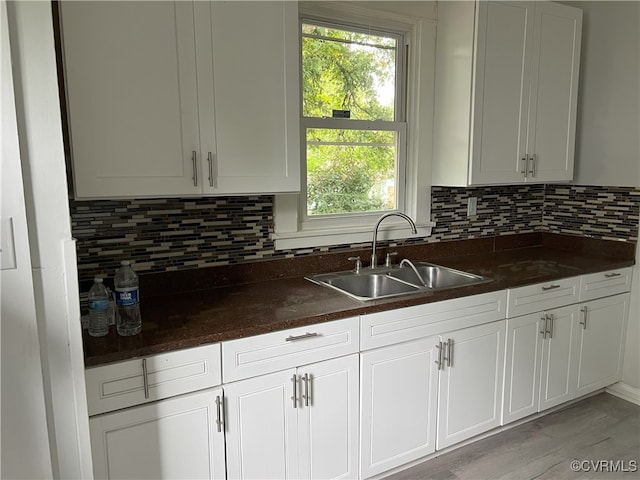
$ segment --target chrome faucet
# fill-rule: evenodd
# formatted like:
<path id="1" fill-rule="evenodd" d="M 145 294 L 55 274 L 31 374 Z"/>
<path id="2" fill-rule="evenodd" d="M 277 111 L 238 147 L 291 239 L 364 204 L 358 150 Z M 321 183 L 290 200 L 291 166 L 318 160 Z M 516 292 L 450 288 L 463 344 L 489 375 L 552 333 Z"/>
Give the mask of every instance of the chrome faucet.
<path id="1" fill-rule="evenodd" d="M 381 222 L 385 219 L 392 216 L 398 216 L 406 220 L 410 225 L 412 234 L 417 234 L 417 229 L 415 224 L 413 220 L 408 216 L 402 213 L 398 212 L 391 212 L 381 216 L 378 220 L 375 226 L 373 234 L 372 248 L 371 263 L 370 268 L 376 268 L 377 266 L 376 250 L 378 230 Z"/>

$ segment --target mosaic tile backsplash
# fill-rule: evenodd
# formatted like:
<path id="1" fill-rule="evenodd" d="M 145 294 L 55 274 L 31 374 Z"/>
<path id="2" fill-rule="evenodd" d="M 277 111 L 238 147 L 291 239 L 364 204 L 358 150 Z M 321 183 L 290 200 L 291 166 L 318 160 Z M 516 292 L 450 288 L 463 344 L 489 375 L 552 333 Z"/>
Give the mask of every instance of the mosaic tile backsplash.
<path id="1" fill-rule="evenodd" d="M 273 222 L 273 196 L 268 196 L 99 201 L 70 201 L 72 233 L 77 240 L 79 281 L 91 280 L 96 274 L 111 276 L 124 258 L 133 261 L 137 272 L 146 273 L 250 262 L 263 259 L 291 257 L 320 252 L 348 250 L 363 244 L 276 251 L 270 238 Z M 542 231 L 637 241 L 640 212 L 640 188 L 592 187 L 560 185 L 525 185 L 466 188 L 432 187 L 432 220 L 436 222 L 431 238 L 410 240 L 433 242 Z M 469 196 L 478 198 L 477 215 L 467 218 L 467 204 Z"/>

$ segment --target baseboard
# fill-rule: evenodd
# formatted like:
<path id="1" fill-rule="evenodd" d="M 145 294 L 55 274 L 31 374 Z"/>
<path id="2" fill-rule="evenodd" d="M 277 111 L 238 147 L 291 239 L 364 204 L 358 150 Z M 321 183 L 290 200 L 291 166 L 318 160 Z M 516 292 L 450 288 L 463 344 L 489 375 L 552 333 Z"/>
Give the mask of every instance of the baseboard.
<path id="1" fill-rule="evenodd" d="M 606 392 L 610 394 L 618 397 L 633 403 L 640 406 L 640 388 L 636 388 L 622 382 L 618 382 L 606 388 Z"/>

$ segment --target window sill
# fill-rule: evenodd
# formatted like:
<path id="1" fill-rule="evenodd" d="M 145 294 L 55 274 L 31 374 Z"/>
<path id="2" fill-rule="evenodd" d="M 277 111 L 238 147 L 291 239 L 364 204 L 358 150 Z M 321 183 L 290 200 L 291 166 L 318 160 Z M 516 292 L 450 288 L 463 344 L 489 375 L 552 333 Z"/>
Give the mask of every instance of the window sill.
<path id="1" fill-rule="evenodd" d="M 317 230 L 290 232 L 272 233 L 271 238 L 274 242 L 276 250 L 342 245 L 351 245 L 361 243 L 370 243 L 372 240 L 374 225 L 364 225 L 362 226 Z M 435 223 L 431 222 L 417 224 L 417 235 L 412 234 L 409 226 L 404 222 L 399 223 L 386 222 L 378 229 L 378 241 L 399 240 L 413 238 L 425 238 L 430 236 Z"/>

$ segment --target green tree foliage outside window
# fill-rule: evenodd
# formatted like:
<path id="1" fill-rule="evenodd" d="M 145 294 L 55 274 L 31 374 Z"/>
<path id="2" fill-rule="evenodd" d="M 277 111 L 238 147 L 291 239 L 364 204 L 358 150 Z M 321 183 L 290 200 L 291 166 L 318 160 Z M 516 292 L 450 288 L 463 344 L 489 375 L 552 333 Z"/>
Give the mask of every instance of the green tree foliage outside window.
<path id="1" fill-rule="evenodd" d="M 361 33 L 316 25 L 302 24 L 302 61 L 303 117 L 331 119 L 333 110 L 348 111 L 350 120 L 383 121 L 393 122 L 395 118 L 396 38 Z M 390 130 L 356 127 L 351 128 L 342 123 L 339 128 L 331 128 L 330 119 L 325 128 L 306 128 L 307 184 L 307 215 L 321 215 L 392 210 L 396 208 L 397 148 L 397 132 Z"/>

